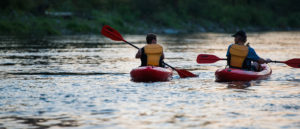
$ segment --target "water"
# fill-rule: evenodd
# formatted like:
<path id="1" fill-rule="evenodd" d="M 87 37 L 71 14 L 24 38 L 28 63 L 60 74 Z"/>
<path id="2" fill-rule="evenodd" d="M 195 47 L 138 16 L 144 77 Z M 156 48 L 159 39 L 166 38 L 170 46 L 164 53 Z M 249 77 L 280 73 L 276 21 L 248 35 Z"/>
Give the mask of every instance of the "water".
<path id="1" fill-rule="evenodd" d="M 142 128 L 165 128 L 176 129 L 187 128 L 191 129 L 204 128 L 300 128 L 300 70 L 288 66 L 284 64 L 270 64 L 274 72 L 268 80 L 254 81 L 246 83 L 237 82 L 233 83 L 221 83 L 215 82 L 214 71 L 224 67 L 226 63 L 222 61 L 212 64 L 196 64 L 196 56 L 201 53 L 213 54 L 223 58 L 228 45 L 234 41 L 230 34 L 202 33 L 178 36 L 174 35 L 159 35 L 158 40 L 164 47 L 166 62 L 174 67 L 183 68 L 200 76 L 199 77 L 182 79 L 175 72 L 172 80 L 168 82 L 144 83 L 137 83 L 130 81 L 129 71 L 141 63 L 134 57 L 137 50 L 122 42 L 114 42 L 101 36 L 71 36 L 49 37 L 41 39 L 18 39 L 11 37 L 1 37 L 0 54 L 0 128 L 99 128 L 123 129 Z M 266 33 L 249 33 L 248 40 L 260 56 L 282 61 L 300 57 L 300 32 L 268 32 Z M 128 35 L 123 38 L 142 48 L 145 39 L 144 35 Z"/>

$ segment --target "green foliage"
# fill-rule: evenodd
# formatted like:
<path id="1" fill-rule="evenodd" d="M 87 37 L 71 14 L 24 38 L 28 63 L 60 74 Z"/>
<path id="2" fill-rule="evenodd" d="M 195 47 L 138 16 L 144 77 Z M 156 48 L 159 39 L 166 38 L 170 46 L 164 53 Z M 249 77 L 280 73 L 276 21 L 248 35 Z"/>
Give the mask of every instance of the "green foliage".
<path id="1" fill-rule="evenodd" d="M 85 23 L 83 23 L 71 21 L 70 23 L 67 23 L 66 28 L 74 32 L 88 33 L 92 31 L 92 30 L 89 25 L 88 25 Z"/>
<path id="2" fill-rule="evenodd" d="M 98 33 L 101 26 L 106 24 L 110 25 L 124 33 L 142 33 L 153 30 L 158 30 L 164 28 L 171 28 L 179 30 L 183 30 L 183 32 L 197 31 L 199 27 L 203 28 L 207 31 L 216 31 L 221 30 L 230 31 L 239 28 L 247 28 L 251 27 L 265 29 L 281 29 L 300 28 L 300 0 L 153 0 L 149 1 L 137 0 L 68 0 L 61 1 L 57 0 L 0 0 L 0 35 L 48 35 L 71 34 L 83 34 Z M 74 15 L 67 17 L 46 15 L 45 11 L 52 12 L 70 12 Z"/>
<path id="3" fill-rule="evenodd" d="M 0 31 L 1 34 L 3 34 L 7 33 L 15 35 L 16 34 L 26 34 L 28 30 L 29 27 L 24 24 L 23 24 L 20 22 L 16 21 L 12 22 L 8 21 L 1 21 L 0 24 L 0 28 L 3 28 Z"/>

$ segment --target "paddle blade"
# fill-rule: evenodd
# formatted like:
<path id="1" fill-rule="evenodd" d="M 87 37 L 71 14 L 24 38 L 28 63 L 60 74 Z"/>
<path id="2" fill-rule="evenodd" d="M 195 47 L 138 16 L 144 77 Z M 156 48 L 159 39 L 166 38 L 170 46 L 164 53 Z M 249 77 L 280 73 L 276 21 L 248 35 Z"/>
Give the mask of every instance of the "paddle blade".
<path id="1" fill-rule="evenodd" d="M 175 69 L 181 78 L 193 77 L 197 77 L 198 76 L 188 71 L 181 69 Z"/>
<path id="2" fill-rule="evenodd" d="M 222 59 L 214 55 L 206 54 L 199 54 L 197 57 L 197 63 L 202 64 L 210 63 L 214 63 L 220 60 L 224 60 L 226 59 Z"/>
<path id="3" fill-rule="evenodd" d="M 107 25 L 104 25 L 101 31 L 102 35 L 103 35 L 113 40 L 118 41 L 125 41 L 122 36 L 118 31 Z"/>
<path id="4" fill-rule="evenodd" d="M 296 59 L 291 59 L 287 61 L 283 62 L 286 64 L 291 67 L 296 68 L 300 68 L 300 58 L 294 58 Z"/>

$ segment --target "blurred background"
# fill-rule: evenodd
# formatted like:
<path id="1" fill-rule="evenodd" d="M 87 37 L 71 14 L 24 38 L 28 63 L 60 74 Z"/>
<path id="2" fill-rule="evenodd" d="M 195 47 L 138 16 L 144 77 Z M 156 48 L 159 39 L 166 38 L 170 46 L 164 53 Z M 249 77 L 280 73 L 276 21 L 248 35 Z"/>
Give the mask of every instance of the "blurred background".
<path id="1" fill-rule="evenodd" d="M 197 32 L 231 32 L 241 29 L 248 31 L 263 31 L 286 30 L 296 30 L 300 28 L 300 0 L 153 0 L 149 1 L 139 0 L 51 0 L 0 0 L 0 35 L 32 35 L 36 36 L 51 35 L 95 34 L 99 34 L 101 27 L 106 24 L 110 25 L 118 30 L 122 33 L 131 34 L 142 34 L 152 32 L 163 34 L 194 33 Z"/>

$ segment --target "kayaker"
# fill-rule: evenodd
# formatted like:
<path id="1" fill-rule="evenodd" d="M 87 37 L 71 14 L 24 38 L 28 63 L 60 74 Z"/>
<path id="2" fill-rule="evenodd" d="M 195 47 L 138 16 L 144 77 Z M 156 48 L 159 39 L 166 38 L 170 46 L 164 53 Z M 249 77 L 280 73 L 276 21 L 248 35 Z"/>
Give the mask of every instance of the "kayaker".
<path id="1" fill-rule="evenodd" d="M 232 68 L 238 68 L 247 70 L 258 71 L 260 70 L 260 65 L 258 64 L 268 63 L 272 61 L 269 59 L 264 60 L 266 59 L 261 58 L 258 56 L 253 48 L 249 46 L 249 42 L 246 46 L 245 44 L 247 40 L 247 36 L 245 32 L 241 30 L 237 32 L 231 37 L 234 37 L 234 41 L 235 43 L 230 45 L 228 48 L 226 56 L 227 56 L 227 64 Z"/>
<path id="2" fill-rule="evenodd" d="M 155 34 L 151 33 L 148 33 L 146 39 L 147 45 L 146 45 L 142 48 L 140 48 L 136 54 L 136 58 L 140 58 L 141 60 L 141 66 L 155 66 L 164 67 L 164 64 L 162 63 L 164 58 L 163 47 L 161 45 L 157 44 L 157 36 Z"/>

